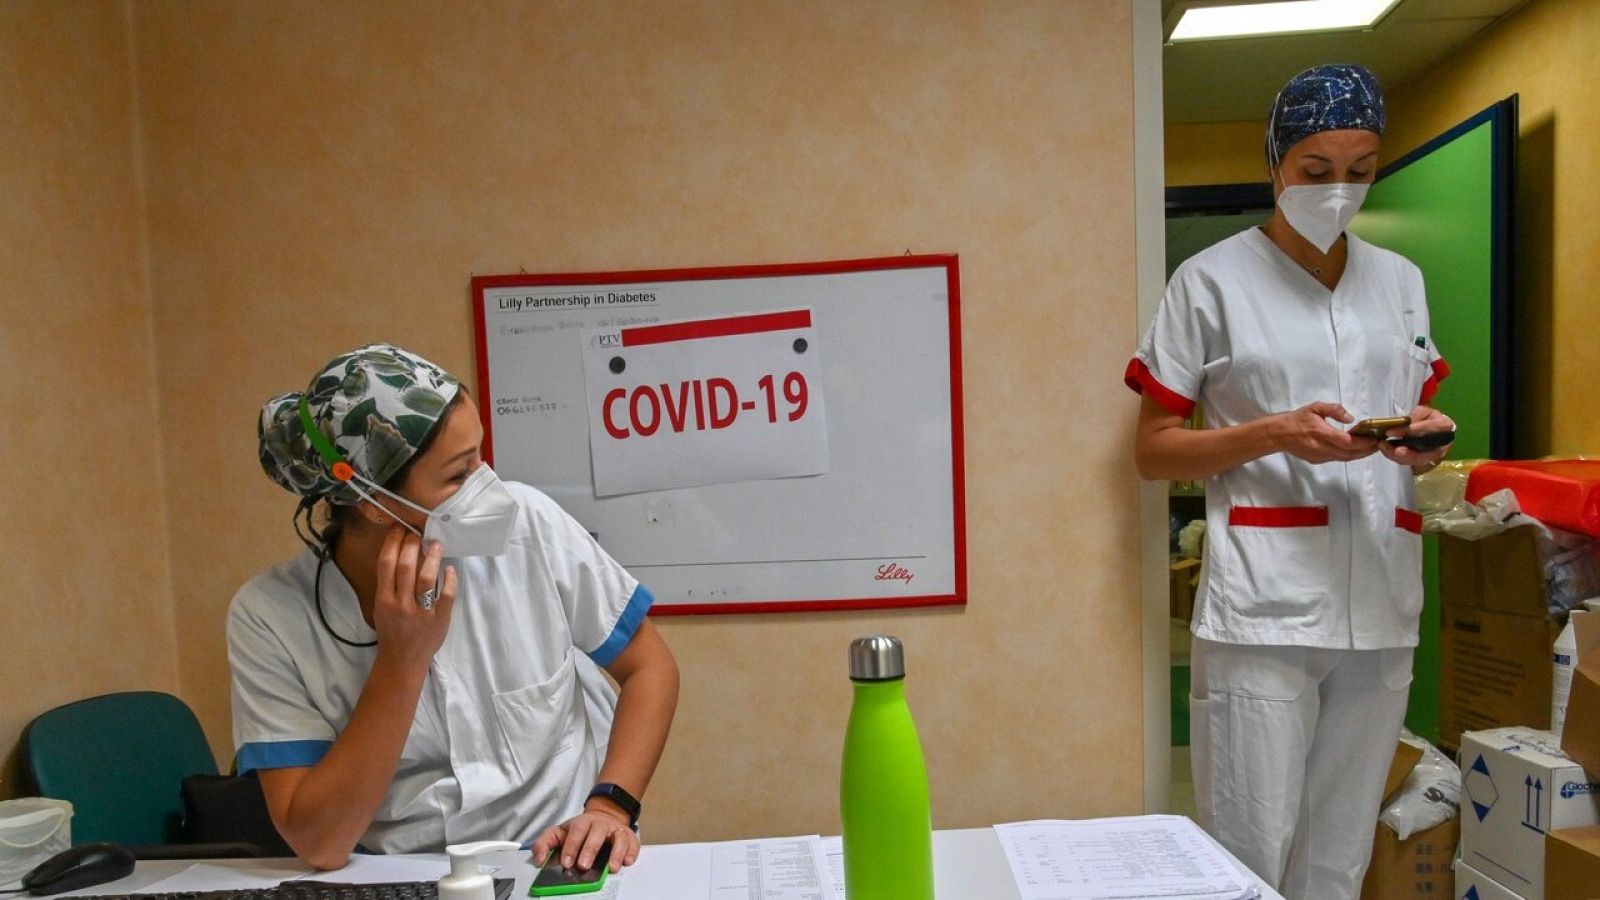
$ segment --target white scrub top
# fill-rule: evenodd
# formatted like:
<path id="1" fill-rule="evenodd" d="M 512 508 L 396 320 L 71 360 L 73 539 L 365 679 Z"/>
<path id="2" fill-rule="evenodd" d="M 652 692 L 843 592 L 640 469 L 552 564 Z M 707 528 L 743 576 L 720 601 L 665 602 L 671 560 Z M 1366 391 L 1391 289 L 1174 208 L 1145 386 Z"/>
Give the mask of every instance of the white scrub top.
<path id="1" fill-rule="evenodd" d="M 1204 406 L 1207 427 L 1232 426 L 1320 401 L 1342 404 L 1355 418 L 1403 415 L 1430 399 L 1448 369 L 1431 341 L 1422 274 L 1409 260 L 1348 234 L 1348 264 L 1336 289 L 1331 292 L 1273 244 L 1260 229 L 1254 227 L 1196 254 L 1175 271 L 1150 329 L 1127 370 L 1126 383 L 1176 415 L 1188 417 L 1197 402 Z M 1286 453 L 1271 453 L 1206 480 L 1206 548 L 1192 629 L 1196 636 L 1217 642 L 1364 649 L 1415 646 L 1422 599 L 1420 517 L 1415 509 L 1413 474 L 1379 454 L 1354 462 L 1313 465 Z"/>
<path id="2" fill-rule="evenodd" d="M 616 695 L 598 668 L 613 662 L 632 638 L 653 601 L 651 594 L 600 548 L 589 534 L 551 499 L 528 485 L 506 483 L 521 507 L 505 555 L 456 559 L 459 588 L 448 633 L 429 670 L 394 779 L 361 843 L 378 852 L 440 851 L 445 844 L 486 839 L 532 840 L 538 833 L 580 811 L 604 758 Z M 233 598 L 227 625 L 235 737 L 240 774 L 259 769 L 313 765 L 325 755 L 352 715 L 377 651 L 340 643 L 318 619 L 313 592 L 318 560 L 310 550 L 248 582 Z M 323 566 L 320 595 L 329 627 L 351 642 L 371 642 L 377 635 L 363 620 L 354 591 L 332 561 Z"/>

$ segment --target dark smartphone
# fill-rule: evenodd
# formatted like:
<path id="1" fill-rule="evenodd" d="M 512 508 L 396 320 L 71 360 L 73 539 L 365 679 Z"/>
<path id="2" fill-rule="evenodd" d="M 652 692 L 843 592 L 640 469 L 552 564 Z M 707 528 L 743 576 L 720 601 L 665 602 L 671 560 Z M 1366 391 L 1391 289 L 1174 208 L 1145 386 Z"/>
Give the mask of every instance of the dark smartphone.
<path id="1" fill-rule="evenodd" d="M 552 851 L 540 869 L 529 889 L 529 896 L 534 897 L 566 896 L 600 891 L 604 886 L 608 872 L 611 845 L 608 841 L 598 852 L 591 868 L 587 869 L 569 868 L 560 865 L 560 847 Z"/>
<path id="2" fill-rule="evenodd" d="M 1387 442 L 1392 446 L 1403 447 L 1414 450 L 1425 451 L 1436 449 L 1448 445 L 1454 441 L 1456 432 L 1452 429 L 1448 430 L 1417 433 L 1394 438 L 1388 438 Z"/>
<path id="3" fill-rule="evenodd" d="M 1400 416 L 1396 417 L 1368 418 L 1357 422 L 1349 428 L 1348 433 L 1353 436 L 1362 437 L 1383 438 L 1389 430 L 1408 426 L 1410 421 L 1409 417 Z"/>

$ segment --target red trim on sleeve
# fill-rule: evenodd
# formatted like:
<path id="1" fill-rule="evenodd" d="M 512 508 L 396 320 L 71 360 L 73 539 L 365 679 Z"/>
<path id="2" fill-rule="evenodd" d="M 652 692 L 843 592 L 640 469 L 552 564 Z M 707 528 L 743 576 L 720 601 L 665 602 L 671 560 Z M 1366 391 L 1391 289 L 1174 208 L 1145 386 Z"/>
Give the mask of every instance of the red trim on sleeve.
<path id="1" fill-rule="evenodd" d="M 1403 530 L 1420 535 L 1423 527 L 1423 519 L 1420 513 L 1412 510 L 1397 507 L 1395 513 L 1395 526 Z"/>
<path id="2" fill-rule="evenodd" d="M 1290 528 L 1297 527 L 1323 527 L 1329 525 L 1329 512 L 1327 507 L 1235 507 L 1229 510 L 1229 526 Z"/>
<path id="3" fill-rule="evenodd" d="M 1444 359 L 1440 358 L 1432 362 L 1432 372 L 1422 386 L 1419 404 L 1427 405 L 1436 394 L 1440 383 L 1450 375 L 1450 368 Z"/>
<path id="4" fill-rule="evenodd" d="M 1124 382 L 1131 389 L 1137 393 L 1148 396 L 1168 411 L 1183 418 L 1190 417 L 1195 407 L 1195 402 L 1168 388 L 1156 379 L 1142 360 L 1135 356 L 1129 363 L 1124 376 Z"/>

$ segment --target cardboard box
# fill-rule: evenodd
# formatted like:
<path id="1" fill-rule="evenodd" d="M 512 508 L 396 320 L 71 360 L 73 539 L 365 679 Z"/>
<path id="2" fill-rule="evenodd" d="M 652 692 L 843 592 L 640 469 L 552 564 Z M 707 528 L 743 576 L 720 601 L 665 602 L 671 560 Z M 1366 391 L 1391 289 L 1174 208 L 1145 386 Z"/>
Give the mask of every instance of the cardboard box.
<path id="1" fill-rule="evenodd" d="M 1414 834 L 1402 841 L 1391 828 L 1381 823 L 1377 824 L 1372 858 L 1361 889 L 1360 900 L 1408 900 L 1452 897 L 1455 882 L 1451 867 L 1459 835 L 1459 819 L 1453 818 L 1431 828 Z"/>
<path id="2" fill-rule="evenodd" d="M 1462 900 L 1525 900 L 1519 895 L 1496 882 L 1462 861 L 1457 861 L 1454 871 L 1455 891 L 1454 896 Z"/>
<path id="3" fill-rule="evenodd" d="M 1382 798 L 1382 807 L 1386 807 L 1396 799 L 1403 782 L 1423 756 L 1423 750 L 1403 740 L 1397 742 L 1397 748 L 1386 778 Z"/>
<path id="4" fill-rule="evenodd" d="M 1394 830 L 1380 822 L 1376 824 L 1372 856 L 1361 889 L 1360 900 L 1410 900 L 1434 897 L 1443 898 L 1452 896 L 1453 879 L 1451 865 L 1457 843 L 1459 820 L 1452 819 L 1401 841 Z M 1386 807 L 1396 800 L 1404 781 L 1423 755 L 1422 749 L 1400 740 L 1385 783 L 1382 806 Z"/>
<path id="5" fill-rule="evenodd" d="M 1188 622 L 1192 616 L 1194 599 L 1197 588 L 1201 564 L 1201 560 L 1185 557 L 1174 560 L 1170 565 L 1169 575 L 1170 616 L 1174 619 Z"/>
<path id="6" fill-rule="evenodd" d="M 1593 900 L 1600 897 L 1600 827 L 1590 826 L 1550 832 L 1546 838 L 1546 900 Z"/>
<path id="7" fill-rule="evenodd" d="M 1552 830 L 1600 824 L 1600 789 L 1577 764 L 1562 754 L 1556 738 L 1548 732 L 1522 728 L 1507 728 L 1463 734 L 1460 758 L 1463 779 L 1460 860 L 1527 900 L 1545 900 L 1545 834 Z"/>
<path id="8" fill-rule="evenodd" d="M 1560 630 L 1547 614 L 1544 563 L 1535 528 L 1526 526 L 1474 542 L 1442 534 L 1439 547 L 1439 573 L 1442 610 L 1441 645 L 1441 744 L 1458 748 L 1462 732 L 1510 726 L 1549 728 L 1552 685 L 1551 649 Z"/>
<path id="9" fill-rule="evenodd" d="M 1573 612 L 1572 617 L 1577 647 L 1577 665 L 1574 671 L 1561 744 L 1563 751 L 1591 773 L 1600 773 L 1600 613 Z"/>

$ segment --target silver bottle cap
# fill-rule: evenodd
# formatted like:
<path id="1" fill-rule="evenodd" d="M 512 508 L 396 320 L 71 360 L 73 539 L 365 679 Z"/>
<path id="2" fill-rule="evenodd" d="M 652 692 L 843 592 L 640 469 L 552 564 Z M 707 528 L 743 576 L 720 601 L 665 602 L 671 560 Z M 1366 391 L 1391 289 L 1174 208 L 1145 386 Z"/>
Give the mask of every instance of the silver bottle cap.
<path id="1" fill-rule="evenodd" d="M 850 678 L 854 680 L 871 681 L 891 680 L 905 677 L 904 661 L 902 644 L 898 638 L 885 635 L 874 635 L 855 639 L 851 644 L 849 650 Z"/>

